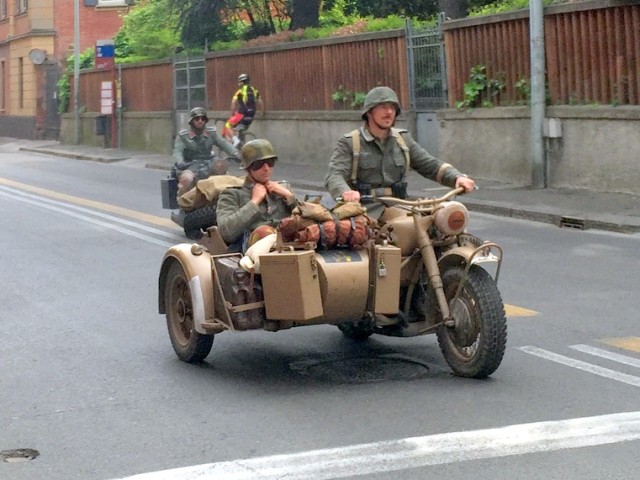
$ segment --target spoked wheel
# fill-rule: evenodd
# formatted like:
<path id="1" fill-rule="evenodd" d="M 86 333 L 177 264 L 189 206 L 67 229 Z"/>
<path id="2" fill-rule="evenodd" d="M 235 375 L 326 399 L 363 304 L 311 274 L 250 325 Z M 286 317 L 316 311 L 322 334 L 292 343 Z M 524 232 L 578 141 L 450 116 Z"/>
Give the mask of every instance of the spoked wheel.
<path id="1" fill-rule="evenodd" d="M 477 266 L 472 266 L 457 299 L 453 299 L 463 275 L 463 269 L 457 268 L 446 271 L 442 277 L 445 293 L 455 326 L 451 327 L 443 326 L 437 331 L 438 342 L 445 359 L 456 375 L 464 377 L 485 378 L 492 374 L 500 364 L 506 348 L 507 328 L 503 302 L 493 278 L 483 269 Z"/>
<path id="2" fill-rule="evenodd" d="M 189 363 L 197 363 L 205 359 L 211 350 L 215 335 L 206 335 L 196 332 L 194 328 L 193 308 L 191 291 L 188 279 L 182 267 L 179 262 L 174 262 L 169 269 L 165 290 L 165 308 L 168 331 L 173 348 L 178 357 L 182 360 Z"/>

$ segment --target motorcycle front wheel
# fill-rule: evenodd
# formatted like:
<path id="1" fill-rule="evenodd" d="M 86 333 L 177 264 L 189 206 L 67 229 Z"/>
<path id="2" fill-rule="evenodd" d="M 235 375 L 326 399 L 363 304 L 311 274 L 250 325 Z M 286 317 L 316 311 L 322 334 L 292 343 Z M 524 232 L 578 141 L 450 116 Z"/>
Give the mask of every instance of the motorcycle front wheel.
<path id="1" fill-rule="evenodd" d="M 194 324 L 192 298 L 189 281 L 180 263 L 176 261 L 170 267 L 167 278 L 164 295 L 166 319 L 169 336 L 174 350 L 180 360 L 190 363 L 198 363 L 205 359 L 211 351 L 214 338 L 214 335 L 206 335 L 195 331 Z"/>
<path id="2" fill-rule="evenodd" d="M 438 343 L 446 361 L 457 376 L 475 378 L 485 378 L 492 374 L 500 365 L 506 348 L 507 328 L 503 302 L 494 280 L 485 270 L 477 266 L 472 266 L 457 298 L 453 298 L 461 281 L 464 272 L 463 268 L 455 268 L 445 271 L 442 276 L 445 294 L 455 325 L 451 327 L 441 326 L 437 332 Z"/>

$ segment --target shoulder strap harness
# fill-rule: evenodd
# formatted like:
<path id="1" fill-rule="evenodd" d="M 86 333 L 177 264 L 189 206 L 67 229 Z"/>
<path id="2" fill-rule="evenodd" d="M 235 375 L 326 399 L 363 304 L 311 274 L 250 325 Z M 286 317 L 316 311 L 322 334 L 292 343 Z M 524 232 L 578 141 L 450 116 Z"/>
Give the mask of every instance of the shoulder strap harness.
<path id="1" fill-rule="evenodd" d="M 352 157 L 351 182 L 355 185 L 357 177 L 357 172 L 360 153 L 360 133 L 359 129 L 355 129 L 347 135 L 352 137 L 352 141 L 353 152 Z M 406 162 L 405 173 L 410 166 L 410 153 L 405 141 L 398 129 L 392 128 L 392 135 L 395 137 L 398 144 L 404 154 Z"/>

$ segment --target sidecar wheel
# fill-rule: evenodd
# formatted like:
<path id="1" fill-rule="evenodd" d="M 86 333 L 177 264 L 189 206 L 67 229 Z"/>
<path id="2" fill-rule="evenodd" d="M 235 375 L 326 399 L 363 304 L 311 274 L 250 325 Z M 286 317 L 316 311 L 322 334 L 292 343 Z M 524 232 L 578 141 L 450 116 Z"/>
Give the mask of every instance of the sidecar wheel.
<path id="1" fill-rule="evenodd" d="M 167 326 L 170 339 L 175 352 L 180 360 L 190 363 L 198 363 L 205 359 L 211 351 L 214 338 L 214 335 L 205 335 L 195 331 L 194 325 L 192 299 L 189 281 L 180 263 L 176 261 L 170 267 L 167 278 L 164 297 Z"/>
<path id="2" fill-rule="evenodd" d="M 442 326 L 437 332 L 438 343 L 445 359 L 456 375 L 463 377 L 484 378 L 492 374 L 500 364 L 506 348 L 507 332 L 506 318 L 501 296 L 493 279 L 485 270 L 477 266 L 472 266 L 458 298 L 453 299 L 463 274 L 463 269 L 457 268 L 446 271 L 442 277 L 445 293 L 451 313 L 456 323 L 455 327 Z"/>
<path id="3" fill-rule="evenodd" d="M 368 338 L 373 334 L 372 328 L 355 323 L 347 322 L 337 324 L 337 326 L 343 334 L 345 336 L 352 339 L 360 341 L 366 340 Z"/>

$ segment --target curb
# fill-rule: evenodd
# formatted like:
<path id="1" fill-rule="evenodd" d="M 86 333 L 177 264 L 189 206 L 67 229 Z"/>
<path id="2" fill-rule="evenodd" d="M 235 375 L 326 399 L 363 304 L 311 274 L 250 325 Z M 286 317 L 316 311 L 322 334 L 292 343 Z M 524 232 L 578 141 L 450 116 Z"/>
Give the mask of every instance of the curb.
<path id="1" fill-rule="evenodd" d="M 112 163 L 122 161 L 131 158 L 127 156 L 117 157 L 103 157 L 92 155 L 87 155 L 82 153 L 78 153 L 53 149 L 42 148 L 20 147 L 19 150 L 28 152 L 41 153 L 62 157 L 81 160 L 90 160 L 102 163 Z"/>

